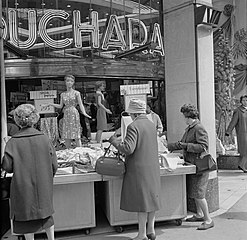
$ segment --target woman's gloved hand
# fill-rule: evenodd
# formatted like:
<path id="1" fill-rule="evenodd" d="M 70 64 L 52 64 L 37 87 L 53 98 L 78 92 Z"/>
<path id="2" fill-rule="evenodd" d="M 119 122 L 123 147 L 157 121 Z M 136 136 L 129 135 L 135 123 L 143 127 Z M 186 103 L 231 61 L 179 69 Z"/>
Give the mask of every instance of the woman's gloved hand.
<path id="1" fill-rule="evenodd" d="M 181 148 L 186 150 L 187 149 L 187 145 L 189 144 L 183 142 L 179 142 L 179 145 Z"/>

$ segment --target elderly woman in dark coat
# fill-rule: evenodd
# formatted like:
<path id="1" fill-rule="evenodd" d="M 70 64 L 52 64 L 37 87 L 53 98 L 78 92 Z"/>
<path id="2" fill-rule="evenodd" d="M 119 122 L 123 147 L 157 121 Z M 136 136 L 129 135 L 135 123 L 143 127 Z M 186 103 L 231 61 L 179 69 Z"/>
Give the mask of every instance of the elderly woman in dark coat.
<path id="1" fill-rule="evenodd" d="M 33 105 L 29 104 L 24 104 L 19 106 L 15 109 L 14 116 L 15 121 L 22 129 L 17 133 L 8 141 L 6 145 L 2 163 L 2 168 L 13 175 L 11 183 L 10 196 L 10 217 L 13 221 L 13 232 L 17 234 L 24 234 L 26 239 L 27 240 L 34 240 L 34 233 L 43 229 L 45 229 L 49 240 L 54 240 L 54 223 L 52 215 L 54 213 L 53 206 L 53 177 L 57 169 L 57 160 L 55 152 L 47 136 L 32 127 L 39 119 L 39 115 Z"/>
<path id="2" fill-rule="evenodd" d="M 184 117 L 185 122 L 188 126 L 186 129 L 181 141 L 174 143 L 168 143 L 168 150 L 172 151 L 177 150 L 183 150 L 183 153 L 185 161 L 194 164 L 196 158 L 203 152 L 208 149 L 208 135 L 205 129 L 202 125 L 198 119 L 199 114 L 194 105 L 186 104 L 181 107 L 181 111 Z M 200 175 L 187 175 L 187 191 L 189 196 L 195 200 L 197 214 L 185 220 L 191 222 L 203 221 L 203 223 L 196 229 L 201 230 L 205 230 L 210 228 L 214 226 L 214 223 L 209 214 L 207 201 L 206 201 L 205 197 L 208 181 L 209 173 L 204 173 Z"/>
<path id="3" fill-rule="evenodd" d="M 226 131 L 226 136 L 229 136 L 233 129 L 235 128 L 236 130 L 237 139 L 238 147 L 238 151 L 240 155 L 240 159 L 238 168 L 244 172 L 247 173 L 247 168 L 246 170 L 247 164 L 247 95 L 245 95 L 240 97 L 240 100 L 241 106 L 235 109 L 230 123 Z"/>
<path id="4" fill-rule="evenodd" d="M 126 136 L 123 142 L 113 135 L 110 139 L 110 142 L 121 152 L 125 154 L 126 166 L 126 172 L 123 179 L 120 208 L 125 211 L 138 213 L 138 218 L 139 230 L 138 235 L 134 240 L 140 240 L 155 239 L 154 220 L 155 222 L 155 213 L 160 207 L 160 200 L 159 196 L 160 192 L 160 170 L 158 158 L 158 154 L 157 133 L 154 125 L 146 116 L 146 102 L 136 99 L 132 99 L 129 104 L 127 111 L 130 115 L 133 121 L 127 128 Z"/>

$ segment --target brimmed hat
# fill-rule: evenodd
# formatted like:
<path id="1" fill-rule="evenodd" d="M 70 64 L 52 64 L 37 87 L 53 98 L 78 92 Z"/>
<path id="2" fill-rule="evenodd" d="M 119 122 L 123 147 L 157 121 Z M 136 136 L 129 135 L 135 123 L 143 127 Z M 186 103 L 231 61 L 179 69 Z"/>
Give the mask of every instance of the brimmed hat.
<path id="1" fill-rule="evenodd" d="M 146 105 L 145 101 L 141 101 L 143 100 L 133 98 L 133 99 L 130 100 L 128 108 L 126 112 L 131 113 L 136 113 L 145 114 L 146 112 Z"/>

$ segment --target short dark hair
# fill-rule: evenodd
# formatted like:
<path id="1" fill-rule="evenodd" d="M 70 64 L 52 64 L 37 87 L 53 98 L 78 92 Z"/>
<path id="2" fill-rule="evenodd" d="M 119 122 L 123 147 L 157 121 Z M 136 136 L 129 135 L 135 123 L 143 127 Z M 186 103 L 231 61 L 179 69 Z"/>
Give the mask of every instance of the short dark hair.
<path id="1" fill-rule="evenodd" d="M 189 118 L 196 119 L 199 117 L 199 113 L 197 109 L 194 105 L 190 104 L 185 104 L 181 107 L 180 112 L 184 114 L 184 116 Z"/>
<path id="2" fill-rule="evenodd" d="M 247 98 L 247 95 L 242 95 L 240 98 L 240 103 L 242 103 L 243 98 Z"/>

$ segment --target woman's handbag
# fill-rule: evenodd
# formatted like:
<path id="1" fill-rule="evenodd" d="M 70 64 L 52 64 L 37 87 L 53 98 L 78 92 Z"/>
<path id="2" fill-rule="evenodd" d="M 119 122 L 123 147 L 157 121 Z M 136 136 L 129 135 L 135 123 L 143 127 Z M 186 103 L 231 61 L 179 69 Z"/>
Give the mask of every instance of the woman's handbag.
<path id="1" fill-rule="evenodd" d="M 5 172 L 4 175 L 4 177 L 1 177 L 0 181 L 1 195 L 1 200 L 4 200 L 10 198 L 10 186 L 12 177 L 8 177 L 6 176 L 7 172 Z"/>
<path id="2" fill-rule="evenodd" d="M 106 157 L 106 154 L 110 148 L 111 144 L 110 144 L 108 148 L 105 151 L 104 155 L 97 159 L 95 167 L 95 169 L 98 174 L 112 176 L 120 176 L 124 174 L 125 172 L 125 165 L 124 161 L 120 159 L 120 155 L 119 151 L 116 157 Z"/>
<path id="3" fill-rule="evenodd" d="M 200 156 L 198 156 L 195 160 L 196 170 L 196 174 L 201 174 L 203 173 L 212 171 L 217 170 L 217 166 L 216 162 L 213 158 L 210 153 L 208 153 L 206 149 L 204 149 L 204 153 L 203 151 Z"/>

